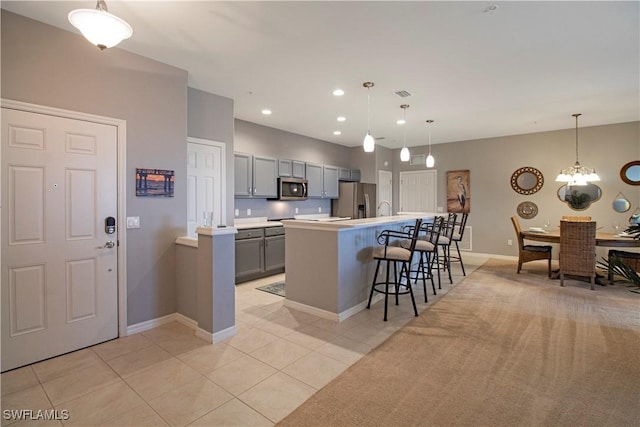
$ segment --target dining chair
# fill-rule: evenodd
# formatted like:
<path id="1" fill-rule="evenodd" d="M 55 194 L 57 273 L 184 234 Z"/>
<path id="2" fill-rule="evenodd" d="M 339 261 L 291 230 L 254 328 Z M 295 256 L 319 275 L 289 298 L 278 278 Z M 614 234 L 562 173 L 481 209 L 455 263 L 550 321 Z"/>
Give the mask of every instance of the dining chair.
<path id="1" fill-rule="evenodd" d="M 591 221 L 591 216 L 562 216 L 562 220 L 571 221 L 575 222 L 578 221 Z"/>
<path id="2" fill-rule="evenodd" d="M 596 221 L 571 221 L 561 220 L 560 227 L 560 248 L 559 259 L 560 271 L 559 269 L 561 286 L 564 286 L 564 281 L 565 275 L 572 275 L 586 277 L 590 278 L 591 290 L 595 290 L 596 266 Z"/>
<path id="3" fill-rule="evenodd" d="M 410 264 L 414 255 L 416 243 L 421 229 L 422 219 L 418 218 L 410 234 L 403 231 L 389 230 L 385 230 L 380 233 L 377 238 L 380 245 L 374 249 L 374 258 L 377 262 L 369 297 L 366 308 L 370 309 L 373 293 L 376 292 L 384 294 L 384 316 L 383 320 L 387 322 L 388 302 L 388 297 L 390 294 L 395 295 L 395 302 L 397 306 L 399 302 L 397 297 L 401 294 L 410 294 L 415 317 L 418 315 L 410 279 Z M 384 281 L 378 281 L 378 277 L 380 266 L 384 261 L 386 264 L 386 275 Z M 410 243 L 409 248 L 404 248 L 399 245 L 399 240 L 409 239 Z M 393 281 L 390 281 L 390 271 L 393 265 L 394 273 Z M 397 263 L 401 264 L 399 277 L 398 275 Z M 403 276 L 407 278 L 403 282 Z M 401 288 L 406 288 L 402 292 Z M 392 289 L 388 289 L 391 285 Z"/>
<path id="4" fill-rule="evenodd" d="M 520 274 L 520 272 L 524 263 L 536 260 L 548 260 L 548 276 L 551 277 L 551 270 L 552 248 L 550 245 L 525 245 L 521 227 L 518 218 L 515 216 L 510 217 L 516 233 L 519 248 L 518 261 L 517 274 Z"/>
<path id="5" fill-rule="evenodd" d="M 461 256 L 461 253 L 459 247 L 459 242 L 461 242 L 463 238 L 468 216 L 468 213 L 463 213 L 459 222 L 457 222 L 451 239 L 455 244 L 457 256 L 451 256 L 451 262 L 459 262 L 464 276 L 466 276 L 466 274 Z"/>

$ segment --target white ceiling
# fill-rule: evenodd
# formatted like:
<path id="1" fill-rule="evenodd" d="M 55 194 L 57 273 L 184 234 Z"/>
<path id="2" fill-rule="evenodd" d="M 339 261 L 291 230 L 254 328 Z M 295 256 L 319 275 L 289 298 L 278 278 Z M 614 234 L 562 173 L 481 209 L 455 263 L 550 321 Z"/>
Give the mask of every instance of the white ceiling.
<path id="1" fill-rule="evenodd" d="M 348 146 L 360 145 L 367 130 L 367 91 L 361 84 L 367 80 L 376 83 L 370 91 L 371 132 L 384 147 L 401 148 L 403 141 L 402 127 L 395 123 L 403 114 L 400 104 L 407 104 L 406 146 L 426 145 L 428 131 L 427 118 L 435 121 L 431 126 L 433 144 L 438 143 L 571 128 L 576 124 L 571 114 L 581 112 L 580 127 L 640 120 L 640 2 L 541 2 L 455 2 L 415 2 L 389 1 L 325 2 L 119 1 L 106 1 L 110 12 L 130 22 L 135 35 L 118 47 L 189 71 L 189 86 L 234 99 L 236 118 Z M 66 18 L 70 9 L 95 7 L 95 1 L 2 1 L 2 8 L 77 33 Z M 403 99 L 394 93 L 406 89 L 412 95 Z M 338 87 L 346 93 L 339 99 L 331 94 Z M 260 114 L 263 107 L 273 110 L 271 117 Z M 348 119 L 341 124 L 335 120 L 340 114 Z M 342 130 L 342 135 L 334 137 L 333 130 Z"/>

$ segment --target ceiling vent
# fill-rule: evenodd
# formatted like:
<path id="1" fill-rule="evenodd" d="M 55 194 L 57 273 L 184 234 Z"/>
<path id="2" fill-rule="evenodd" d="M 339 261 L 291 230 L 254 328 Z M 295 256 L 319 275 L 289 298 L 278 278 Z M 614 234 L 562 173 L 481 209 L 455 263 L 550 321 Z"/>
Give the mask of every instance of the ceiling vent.
<path id="1" fill-rule="evenodd" d="M 400 91 L 396 91 L 395 94 L 403 98 L 411 96 L 411 95 L 408 91 L 404 90 L 398 90 Z"/>
<path id="2" fill-rule="evenodd" d="M 384 140 L 387 138 L 385 137 L 376 137 L 375 140 Z"/>

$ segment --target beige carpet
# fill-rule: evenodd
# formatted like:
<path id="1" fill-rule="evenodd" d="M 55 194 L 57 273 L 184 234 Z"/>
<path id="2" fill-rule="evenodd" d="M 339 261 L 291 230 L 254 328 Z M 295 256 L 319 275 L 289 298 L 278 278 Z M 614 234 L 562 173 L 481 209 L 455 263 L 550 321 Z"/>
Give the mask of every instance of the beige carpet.
<path id="1" fill-rule="evenodd" d="M 277 425 L 282 426 L 618 426 L 640 426 L 640 296 L 622 285 L 589 289 L 589 284 L 570 280 L 561 288 L 558 281 L 546 279 L 545 264 L 527 263 L 527 274 L 515 275 L 515 261 L 490 260 L 440 300 L 318 392 Z"/>

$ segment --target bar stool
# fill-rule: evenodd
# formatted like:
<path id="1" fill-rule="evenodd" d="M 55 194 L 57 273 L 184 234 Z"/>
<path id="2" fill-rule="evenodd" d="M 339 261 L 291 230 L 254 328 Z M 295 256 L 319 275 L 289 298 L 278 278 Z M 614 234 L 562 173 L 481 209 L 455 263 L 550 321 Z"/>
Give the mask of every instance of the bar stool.
<path id="1" fill-rule="evenodd" d="M 438 281 L 440 289 L 440 283 L 439 260 L 437 256 L 437 247 L 439 238 L 444 220 L 443 216 L 436 216 L 432 223 L 423 222 L 421 228 L 421 232 L 418 236 L 415 247 L 415 252 L 418 253 L 418 261 L 416 270 L 412 270 L 411 273 L 415 273 L 414 280 L 417 285 L 418 275 L 422 276 L 424 296 L 427 303 L 428 301 L 426 286 L 426 278 L 430 279 L 432 287 L 433 294 L 437 296 L 433 274 L 433 265 L 434 261 L 438 261 Z M 409 239 L 405 239 L 400 242 L 401 247 L 409 248 L 411 242 Z M 412 231 L 413 226 L 405 228 L 405 231 Z"/>
<path id="2" fill-rule="evenodd" d="M 417 239 L 422 223 L 422 219 L 417 219 L 414 227 L 411 233 L 406 233 L 401 231 L 385 230 L 378 236 L 378 241 L 382 246 L 378 247 L 374 252 L 374 258 L 377 262 L 367 306 L 369 310 L 374 291 L 385 295 L 384 316 L 383 320 L 387 322 L 388 304 L 388 298 L 389 294 L 395 295 L 395 302 L 398 306 L 398 296 L 402 294 L 410 294 L 415 316 L 419 316 L 417 310 L 409 276 L 410 264 L 414 254 Z M 385 281 L 377 281 L 380 266 L 382 262 L 386 262 L 386 276 Z M 410 239 L 410 244 L 409 248 L 403 248 L 398 245 L 398 239 Z M 394 275 L 393 282 L 390 281 L 390 271 L 392 264 L 394 269 Z M 399 278 L 397 272 L 397 263 L 401 263 L 400 273 Z M 406 282 L 402 281 L 404 274 L 406 277 Z M 404 287 L 404 291 L 399 290 Z M 392 286 L 391 290 L 388 288 Z"/>
<path id="3" fill-rule="evenodd" d="M 468 216 L 468 213 L 463 213 L 460 222 L 456 223 L 456 228 L 453 233 L 451 240 L 455 243 L 457 254 L 457 256 L 451 256 L 451 262 L 459 262 L 464 276 L 466 276 L 466 274 L 461 256 L 458 242 L 462 241 L 465 229 Z"/>
<path id="4" fill-rule="evenodd" d="M 438 241 L 438 245 L 442 250 L 442 255 L 440 256 L 443 262 L 442 268 L 448 271 L 448 274 L 450 282 L 452 285 L 451 265 L 450 248 L 456 223 L 457 213 L 449 213 L 447 220 L 443 224 L 442 230 L 439 237 Z"/>

